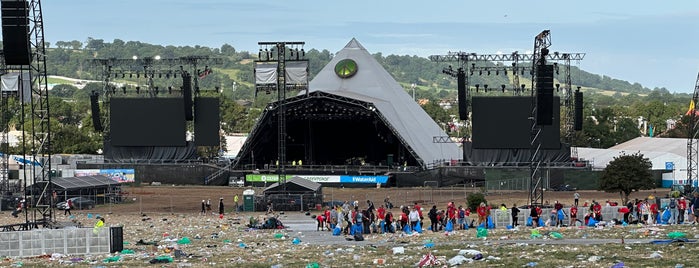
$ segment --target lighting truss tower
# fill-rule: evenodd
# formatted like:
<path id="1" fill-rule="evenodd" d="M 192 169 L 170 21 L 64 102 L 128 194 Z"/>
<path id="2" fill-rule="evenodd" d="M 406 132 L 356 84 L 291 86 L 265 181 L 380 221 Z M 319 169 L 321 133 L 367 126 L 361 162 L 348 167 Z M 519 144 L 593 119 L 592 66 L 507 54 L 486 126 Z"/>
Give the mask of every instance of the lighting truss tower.
<path id="1" fill-rule="evenodd" d="M 463 52 L 450 52 L 446 55 L 432 55 L 428 58 L 434 62 L 457 62 L 460 69 L 464 70 L 466 74 L 466 87 L 467 99 L 470 99 L 470 93 L 469 76 L 478 75 L 490 72 L 499 72 L 512 75 L 511 90 L 514 95 L 521 95 L 525 90 L 526 86 L 520 83 L 520 76 L 531 73 L 533 66 L 527 66 L 522 63 L 534 61 L 534 54 L 522 54 L 516 51 L 509 54 L 482 54 Z M 564 97 L 565 109 L 565 142 L 571 145 L 571 152 L 572 156 L 577 156 L 577 151 L 572 145 L 572 139 L 574 136 L 573 121 L 574 123 L 572 94 L 569 93 L 572 86 L 572 81 L 570 75 L 570 66 L 571 60 L 579 61 L 584 59 L 585 53 L 554 52 L 544 56 L 545 60 L 552 62 L 563 62 L 564 66 L 565 84 L 565 93 Z M 456 78 L 451 67 L 444 68 L 442 72 Z M 503 66 L 483 66 L 485 62 L 503 63 Z M 451 140 L 446 137 L 434 137 L 434 141 L 440 141 L 450 142 Z"/>
<path id="2" fill-rule="evenodd" d="M 19 94 L 22 104 L 16 113 L 21 114 L 22 138 L 22 153 L 24 158 L 29 160 L 24 165 L 24 173 L 22 179 L 22 189 L 29 208 L 24 210 L 25 214 L 25 229 L 30 229 L 42 226 L 48 226 L 54 222 L 53 203 L 53 186 L 51 182 L 51 135 L 47 77 L 46 68 L 46 48 L 44 42 L 44 22 L 41 7 L 41 1 L 37 0 L 26 1 L 29 26 L 28 34 L 31 60 L 28 65 L 4 65 L 4 72 L 15 71 L 20 72 L 20 81 L 25 73 L 29 74 L 30 88 L 25 90 L 20 82 Z M 3 160 L 0 173 L 6 174 L 6 167 L 7 161 Z M 9 109 L 6 95 L 2 102 L 4 110 Z M 8 131 L 7 122 L 3 122 L 5 128 L 4 132 Z M 40 187 L 29 187 L 35 184 L 44 186 Z M 26 92 L 30 92 L 30 96 L 26 96 Z M 3 145 L 7 141 L 5 135 Z"/>
<path id="3" fill-rule="evenodd" d="M 187 56 L 176 58 L 162 58 L 159 56 L 140 58 L 135 56 L 130 59 L 107 58 L 105 59 L 93 59 L 88 62 L 93 66 L 99 66 L 102 70 L 101 74 L 103 86 L 101 94 L 102 104 L 102 109 L 105 116 L 102 120 L 103 132 L 103 138 L 109 139 L 109 109 L 111 97 L 116 93 L 117 89 L 112 80 L 119 78 L 127 79 L 136 77 L 138 79 L 142 78 L 146 79 L 146 87 L 144 90 L 150 98 L 155 98 L 159 94 L 154 83 L 154 78 L 176 78 L 184 72 L 189 70 L 194 75 L 195 87 L 193 90 L 198 90 L 198 78 L 201 71 L 196 69 L 203 64 L 208 64 L 204 71 L 211 72 L 208 65 L 219 64 L 223 61 L 219 58 L 211 58 L 207 56 Z"/>
<path id="4" fill-rule="evenodd" d="M 9 110 L 8 105 L 8 100 L 11 96 L 5 92 L 1 92 L 0 95 L 0 150 L 1 154 L 0 157 L 0 194 L 4 195 L 12 192 L 12 186 L 11 188 L 8 174 L 9 170 L 9 154 L 7 153 L 9 148 L 9 119 L 7 115 Z M 0 76 L 5 74 L 6 70 L 4 58 L 4 53 L 0 50 Z"/>
<path id="5" fill-rule="evenodd" d="M 699 122 L 697 115 L 699 111 L 696 106 L 699 99 L 699 74 L 698 74 L 694 90 L 693 97 L 690 104 L 690 108 L 688 111 L 689 121 L 687 126 L 688 130 L 687 151 L 687 184 L 688 186 L 685 190 L 685 194 L 694 191 L 694 180 L 696 180 L 698 176 L 699 160 L 699 142 L 696 141 L 699 137 L 699 130 L 698 126 Z"/>
<path id="6" fill-rule="evenodd" d="M 577 159 L 577 146 L 573 146 L 575 136 L 574 123 L 574 106 L 572 88 L 571 72 L 570 61 L 571 55 L 566 53 L 562 54 L 564 61 L 564 107 L 565 111 L 564 126 L 565 134 L 564 141 L 571 146 L 571 158 Z"/>
<path id="7" fill-rule="evenodd" d="M 531 153 L 530 166 L 530 205 L 535 206 L 539 206 L 543 204 L 544 192 L 542 176 L 540 167 L 542 162 L 540 155 L 541 143 L 540 135 L 541 129 L 537 121 L 537 75 L 539 68 L 544 68 L 546 65 L 546 57 L 549 53 L 548 48 L 551 44 L 550 30 L 544 30 L 534 38 L 534 53 L 532 59 L 532 88 L 531 92 L 532 102 L 532 107 L 530 117 L 532 122 L 530 146 Z"/>
<path id="8" fill-rule="evenodd" d="M 255 63 L 255 80 L 256 87 L 255 96 L 259 90 L 269 93 L 272 89 L 277 91 L 277 102 L 275 103 L 277 111 L 278 135 L 277 146 L 278 151 L 276 165 L 279 182 L 286 191 L 286 141 L 287 137 L 286 128 L 286 116 L 285 111 L 286 91 L 290 89 L 305 90 L 308 94 L 308 62 L 305 58 L 305 52 L 303 48 L 306 42 L 258 42 L 260 49 L 258 60 Z M 287 67 L 296 62 L 303 63 L 305 67 L 305 74 L 300 77 L 287 74 Z"/>

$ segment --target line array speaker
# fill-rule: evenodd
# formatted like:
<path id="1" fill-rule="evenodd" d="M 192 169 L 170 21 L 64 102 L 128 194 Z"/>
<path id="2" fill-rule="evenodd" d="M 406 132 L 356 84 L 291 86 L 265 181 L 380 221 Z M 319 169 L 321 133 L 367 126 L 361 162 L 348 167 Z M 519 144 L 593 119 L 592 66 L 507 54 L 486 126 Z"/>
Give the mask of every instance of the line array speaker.
<path id="1" fill-rule="evenodd" d="M 553 121 L 553 89 L 553 65 L 541 65 L 537 67 L 536 87 L 537 107 L 536 119 L 537 125 L 551 125 Z"/>
<path id="2" fill-rule="evenodd" d="M 579 91 L 575 91 L 574 94 L 574 130 L 578 131 L 582 130 L 583 126 L 583 93 Z"/>
<path id="3" fill-rule="evenodd" d="M 100 109 L 98 101 L 99 96 L 97 92 L 93 91 L 90 96 L 91 110 L 92 114 L 92 118 L 94 129 L 95 131 L 99 132 L 103 131 L 103 127 L 101 123 L 100 116 Z"/>
<path id="4" fill-rule="evenodd" d="M 29 65 L 31 61 L 29 34 L 29 8 L 27 0 L 2 0 L 0 3 L 0 17 L 2 21 L 2 26 L 3 48 L 6 65 Z"/>
<path id="5" fill-rule="evenodd" d="M 192 121 L 193 119 L 193 110 L 192 87 L 192 83 L 191 76 L 192 75 L 187 72 L 183 72 L 182 76 L 183 82 L 183 94 L 184 102 L 185 120 L 188 121 Z"/>
<path id="6" fill-rule="evenodd" d="M 467 97 L 465 78 L 465 72 L 460 68 L 457 73 L 457 79 L 458 107 L 459 116 L 461 120 L 468 120 L 468 111 L 469 101 Z"/>

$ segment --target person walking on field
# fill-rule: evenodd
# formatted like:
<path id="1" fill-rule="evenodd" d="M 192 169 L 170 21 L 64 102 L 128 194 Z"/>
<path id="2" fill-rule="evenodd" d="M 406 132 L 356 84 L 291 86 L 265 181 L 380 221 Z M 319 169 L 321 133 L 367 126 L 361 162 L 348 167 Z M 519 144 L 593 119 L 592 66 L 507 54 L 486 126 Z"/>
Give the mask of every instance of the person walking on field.
<path id="1" fill-rule="evenodd" d="M 574 194 L 574 204 L 576 208 L 578 205 L 580 194 L 576 191 Z"/>
<path id="2" fill-rule="evenodd" d="M 235 210 L 237 213 L 239 210 L 239 198 L 238 194 L 235 194 L 234 198 Z"/>
<path id="3" fill-rule="evenodd" d="M 204 200 L 202 200 L 201 204 L 201 208 L 200 215 L 206 215 L 206 201 Z"/>
<path id="4" fill-rule="evenodd" d="M 219 215 L 224 215 L 224 209 L 223 198 L 221 197 L 219 201 L 219 205 L 218 209 L 219 211 Z"/>
<path id="5" fill-rule="evenodd" d="M 518 213 L 521 211 L 517 208 L 516 204 L 513 204 L 513 206 L 511 210 L 512 220 L 512 226 L 515 227 L 519 225 L 518 222 Z"/>
<path id="6" fill-rule="evenodd" d="M 65 205 L 64 216 L 67 215 L 72 215 L 71 212 L 71 210 L 73 206 L 72 200 L 71 199 L 67 199 Z"/>

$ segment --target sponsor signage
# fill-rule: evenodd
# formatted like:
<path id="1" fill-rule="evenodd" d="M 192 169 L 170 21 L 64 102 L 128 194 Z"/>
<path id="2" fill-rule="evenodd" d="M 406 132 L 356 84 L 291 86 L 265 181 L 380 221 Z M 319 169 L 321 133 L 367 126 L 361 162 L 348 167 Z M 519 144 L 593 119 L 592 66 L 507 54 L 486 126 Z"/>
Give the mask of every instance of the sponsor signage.
<path id="1" fill-rule="evenodd" d="M 355 175 L 287 175 L 287 179 L 291 179 L 293 177 L 300 177 L 312 181 L 320 183 L 349 183 L 366 184 L 387 183 L 388 177 L 383 175 L 377 176 Z M 276 174 L 248 174 L 246 177 L 246 182 L 278 182 L 280 177 Z"/>
<path id="2" fill-rule="evenodd" d="M 77 169 L 74 173 L 74 177 L 86 176 L 103 175 L 121 183 L 126 183 L 135 182 L 135 173 L 134 169 Z"/>

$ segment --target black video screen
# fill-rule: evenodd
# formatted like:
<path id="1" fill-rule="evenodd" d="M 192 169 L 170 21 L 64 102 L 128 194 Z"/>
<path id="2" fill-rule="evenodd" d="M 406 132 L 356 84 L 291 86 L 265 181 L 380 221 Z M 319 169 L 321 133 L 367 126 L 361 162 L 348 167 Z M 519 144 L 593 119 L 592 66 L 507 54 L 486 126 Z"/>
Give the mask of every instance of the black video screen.
<path id="1" fill-rule="evenodd" d="M 532 109 L 532 98 L 528 96 L 514 96 L 512 97 L 473 97 L 472 102 L 472 141 L 474 149 L 517 149 L 530 148 L 531 141 L 532 137 L 531 133 L 532 125 L 531 115 Z M 540 142 L 541 140 L 542 149 L 560 149 L 560 97 L 554 97 L 553 106 L 553 125 L 541 126 Z"/>
<path id="2" fill-rule="evenodd" d="M 180 98 L 110 98 L 110 130 L 111 142 L 113 146 L 185 146 L 185 134 L 184 101 Z"/>
<path id="3" fill-rule="evenodd" d="M 220 116 L 219 99 L 214 97 L 197 97 L 194 101 L 194 141 L 197 146 L 220 146 Z"/>

